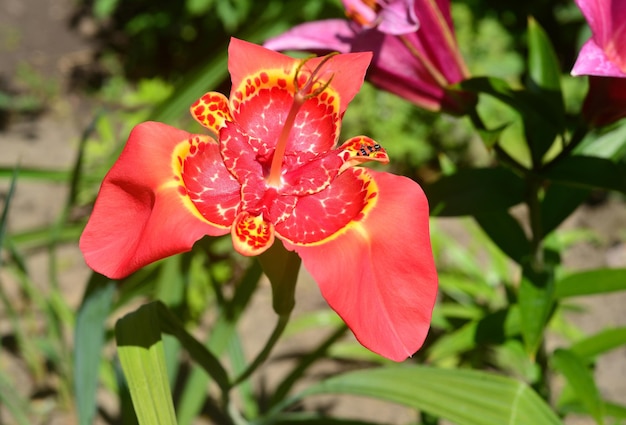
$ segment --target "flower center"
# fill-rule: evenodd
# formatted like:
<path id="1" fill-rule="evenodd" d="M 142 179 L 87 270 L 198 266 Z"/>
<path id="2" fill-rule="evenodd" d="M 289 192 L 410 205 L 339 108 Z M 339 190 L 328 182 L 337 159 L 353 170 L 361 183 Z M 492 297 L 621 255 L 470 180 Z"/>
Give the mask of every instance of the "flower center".
<path id="1" fill-rule="evenodd" d="M 270 166 L 270 170 L 266 180 L 268 185 L 277 188 L 282 185 L 281 177 L 284 158 L 289 138 L 290 133 L 293 127 L 298 113 L 307 100 L 319 95 L 328 87 L 332 79 L 332 76 L 325 81 L 321 80 L 323 76 L 319 74 L 323 67 L 335 54 L 326 55 L 315 69 L 308 76 L 302 75 L 302 70 L 307 60 L 302 61 L 296 70 L 294 78 L 294 86 L 296 90 L 293 98 L 293 102 L 287 116 L 279 136 Z"/>

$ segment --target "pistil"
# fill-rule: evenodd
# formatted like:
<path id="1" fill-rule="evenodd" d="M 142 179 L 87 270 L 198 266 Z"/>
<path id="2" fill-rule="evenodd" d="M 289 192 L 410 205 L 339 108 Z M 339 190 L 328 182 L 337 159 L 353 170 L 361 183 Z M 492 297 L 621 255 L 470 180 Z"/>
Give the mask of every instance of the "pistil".
<path id="1" fill-rule="evenodd" d="M 320 94 L 326 89 L 332 80 L 332 76 L 318 88 L 313 89 L 315 84 L 319 82 L 318 75 L 324 64 L 335 55 L 334 53 L 325 56 L 315 69 L 311 73 L 302 87 L 300 87 L 299 81 L 300 72 L 307 61 L 306 59 L 299 65 L 295 73 L 294 82 L 295 91 L 293 102 L 289 111 L 278 139 L 267 179 L 267 185 L 274 187 L 280 187 L 282 183 L 281 180 L 283 162 L 290 133 L 294 125 L 298 112 L 307 100 Z"/>

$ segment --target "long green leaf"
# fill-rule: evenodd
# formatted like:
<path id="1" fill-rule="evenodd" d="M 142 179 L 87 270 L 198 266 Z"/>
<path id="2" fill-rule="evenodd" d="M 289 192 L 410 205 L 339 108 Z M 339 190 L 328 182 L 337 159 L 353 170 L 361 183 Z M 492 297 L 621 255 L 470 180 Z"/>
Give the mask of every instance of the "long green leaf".
<path id="1" fill-rule="evenodd" d="M 596 334 L 579 341 L 570 347 L 571 351 L 580 357 L 590 362 L 596 356 L 620 347 L 626 344 L 626 327 L 618 327 L 620 328 L 606 329 Z"/>
<path id="2" fill-rule="evenodd" d="M 40 169 L 26 168 L 22 168 L 20 171 L 20 177 L 27 180 L 42 180 L 48 182 L 66 182 L 71 178 L 71 171 L 64 171 Z M 14 168 L 4 167 L 0 167 L 0 178 L 12 178 L 14 172 Z"/>
<path id="3" fill-rule="evenodd" d="M 356 371 L 327 379 L 304 390 L 270 412 L 270 416 L 278 413 L 278 409 L 284 408 L 309 396 L 323 394 L 350 394 L 374 398 L 408 406 L 452 422 L 458 425 L 555 425 L 562 424 L 554 413 L 536 393 L 524 383 L 505 377 L 480 371 L 456 369 L 443 369 L 420 366 L 395 366 Z"/>
<path id="4" fill-rule="evenodd" d="M 573 155 L 565 158 L 550 165 L 543 174 L 543 176 L 556 182 L 582 188 L 596 188 L 619 191 L 626 194 L 626 163 L 622 162 L 615 162 L 607 159 L 590 156 Z"/>
<path id="5" fill-rule="evenodd" d="M 114 282 L 100 275 L 93 273 L 84 298 L 76 318 L 74 357 L 74 385 L 79 424 L 84 425 L 92 424 L 94 415 L 96 411 L 96 394 L 102 351 L 105 341 L 105 323 L 111 308 L 113 296 L 115 292 L 115 286 Z"/>
<path id="6" fill-rule="evenodd" d="M 578 356 L 569 350 L 557 349 L 553 355 L 551 360 L 555 368 L 563 374 L 572 388 L 591 416 L 595 419 L 598 424 L 602 425 L 604 422 L 603 418 L 604 414 L 603 402 L 600 395 L 592 374 L 585 362 Z"/>
<path id="7" fill-rule="evenodd" d="M 15 391 L 15 385 L 7 379 L 5 377 L 1 372 L 0 375 L 0 405 L 6 408 L 17 425 L 28 425 L 32 423 L 29 419 L 27 413 L 29 409 L 29 406 L 26 400 L 21 399 Z"/>
<path id="8" fill-rule="evenodd" d="M 581 272 L 570 275 L 556 282 L 555 287 L 555 297 L 559 299 L 576 296 L 601 294 L 624 290 L 626 289 L 626 269 L 596 269 L 594 270 Z"/>
<path id="9" fill-rule="evenodd" d="M 142 307 L 124 317 L 117 322 L 115 330 L 120 361 L 130 390 L 131 396 L 138 420 L 141 425 L 169 425 L 176 424 L 176 420 L 166 367 L 156 302 Z"/>
<path id="10" fill-rule="evenodd" d="M 19 167 L 15 167 L 12 174 L 11 182 L 10 186 L 0 218 L 0 251 L 4 245 L 4 240 L 7 226 L 9 210 L 13 196 L 14 195 L 17 182 L 17 178 L 19 173 Z M 2 258 L 0 255 L 0 268 L 2 264 Z"/>

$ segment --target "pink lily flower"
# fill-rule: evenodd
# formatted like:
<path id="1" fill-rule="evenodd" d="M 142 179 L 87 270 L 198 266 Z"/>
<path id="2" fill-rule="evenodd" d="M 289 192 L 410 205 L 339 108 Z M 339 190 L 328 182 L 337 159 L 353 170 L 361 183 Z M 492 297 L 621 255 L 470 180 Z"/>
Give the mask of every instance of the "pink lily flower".
<path id="1" fill-rule="evenodd" d="M 572 71 L 572 75 L 589 75 L 626 78 L 626 0 L 576 0 L 576 3 L 585 17 L 592 31 L 592 37 L 583 45 Z"/>
<path id="2" fill-rule="evenodd" d="M 438 111 L 442 110 L 454 114 L 463 114 L 475 104 L 475 96 L 468 93 L 449 90 L 449 86 L 467 78 L 469 73 L 457 45 L 451 18 L 449 0 L 362 1 L 356 0 L 343 0 L 350 20 L 332 19 L 301 24 L 265 43 L 265 47 L 275 50 L 302 50 L 320 53 L 335 51 L 343 53 L 371 51 L 375 54 L 367 79 L 378 87 L 398 95 L 427 110 Z"/>
<path id="3" fill-rule="evenodd" d="M 230 98 L 215 92 L 207 93 L 191 106 L 192 116 L 215 136 L 192 134 L 157 122 L 140 123 L 131 133 L 122 154 L 103 181 L 92 214 L 79 242 L 88 266 L 111 278 L 121 278 L 152 262 L 188 250 L 202 237 L 230 234 L 235 250 L 246 256 L 259 255 L 276 242 L 297 253 L 331 307 L 344 319 L 362 345 L 381 355 L 400 362 L 421 347 L 426 336 L 437 291 L 437 278 L 430 245 L 427 200 L 418 184 L 407 178 L 356 166 L 367 161 L 388 162 L 388 156 L 380 145 L 366 136 L 356 136 L 337 146 L 342 118 L 349 102 L 360 88 L 372 55 L 367 53 L 340 54 L 306 60 L 298 60 L 234 38 L 229 46 L 229 69 L 233 83 Z"/>

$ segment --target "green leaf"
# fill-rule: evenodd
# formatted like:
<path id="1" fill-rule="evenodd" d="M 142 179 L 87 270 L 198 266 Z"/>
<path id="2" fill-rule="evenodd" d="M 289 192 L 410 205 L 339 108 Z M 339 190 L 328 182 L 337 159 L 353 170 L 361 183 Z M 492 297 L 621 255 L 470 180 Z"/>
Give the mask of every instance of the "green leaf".
<path id="1" fill-rule="evenodd" d="M 19 171 L 19 167 L 15 167 L 12 174 L 11 182 L 8 193 L 7 193 L 2 213 L 0 216 L 0 253 L 4 243 L 5 235 L 7 226 L 9 209 L 14 195 Z M 2 264 L 2 258 L 0 255 L 0 267 Z"/>
<path id="2" fill-rule="evenodd" d="M 619 327 L 621 328 L 606 329 L 596 334 L 579 341 L 571 346 L 570 350 L 578 356 L 588 361 L 592 361 L 594 357 L 620 347 L 626 344 L 626 327 Z"/>
<path id="3" fill-rule="evenodd" d="M 581 272 L 570 275 L 558 281 L 555 286 L 555 297 L 559 299 L 576 296 L 600 294 L 624 290 L 626 289 L 626 269 L 596 269 L 594 270 Z"/>
<path id="4" fill-rule="evenodd" d="M 497 344 L 501 344 L 509 337 L 519 332 L 519 315 L 517 309 L 512 308 L 508 310 L 501 310 L 487 315 L 480 320 L 469 322 L 452 332 L 448 332 L 443 336 L 437 339 L 427 350 L 427 360 L 432 363 L 439 362 L 447 358 L 460 355 L 473 349 L 480 345 Z"/>
<path id="5" fill-rule="evenodd" d="M 557 182 L 583 188 L 596 188 L 619 191 L 626 194 L 626 163 L 622 162 L 616 162 L 606 159 L 589 156 L 574 155 L 566 157 L 548 166 L 542 174 L 545 178 Z"/>
<path id="6" fill-rule="evenodd" d="M 9 423 L 14 423 L 18 425 L 27 425 L 32 424 L 31 420 L 28 417 L 27 413 L 30 407 L 26 400 L 21 399 L 16 392 L 14 383 L 5 378 L 4 374 L 0 370 L 0 405 L 8 411 L 10 417 L 16 422 L 6 422 Z M 7 419 L 3 415 L 3 420 Z"/>
<path id="7" fill-rule="evenodd" d="M 571 215 L 577 207 L 589 197 L 590 190 L 577 187 L 561 185 L 555 182 L 547 187 L 545 194 L 541 202 L 541 221 L 544 234 L 548 234 L 558 227 L 565 219 Z"/>
<path id="8" fill-rule="evenodd" d="M 554 280 L 552 271 L 536 272 L 529 265 L 524 268 L 522 279 L 519 290 L 518 299 L 520 310 L 521 330 L 527 353 L 533 358 L 543 339 L 545 327 L 549 319 L 554 307 L 553 295 L 554 291 Z"/>
<path id="9" fill-rule="evenodd" d="M 71 171 L 62 171 L 41 169 L 25 168 L 20 168 L 20 178 L 30 180 L 40 180 L 48 182 L 68 182 L 71 176 Z M 16 168 L 0 167 L 0 178 L 12 178 Z"/>
<path id="10" fill-rule="evenodd" d="M 518 221 L 511 216 L 506 210 L 483 213 L 476 214 L 474 217 L 483 230 L 500 249 L 513 260 L 519 263 L 528 255 L 530 248 L 529 242 L 524 231 Z"/>
<path id="11" fill-rule="evenodd" d="M 176 420 L 166 367 L 156 302 L 142 307 L 124 317 L 117 322 L 115 330 L 118 348 L 118 353 L 124 374 L 128 383 L 131 395 L 138 420 L 141 425 L 165 425 L 176 424 Z"/>
<path id="12" fill-rule="evenodd" d="M 553 103 L 546 100 L 553 95 L 545 95 L 533 89 L 514 90 L 503 80 L 493 77 L 478 77 L 465 80 L 458 85 L 461 89 L 492 96 L 515 110 L 522 118 L 526 140 L 530 149 L 534 166 L 540 165 L 544 155 L 553 143 L 557 135 L 564 133 L 564 124 L 562 108 L 555 108 Z"/>
<path id="13" fill-rule="evenodd" d="M 508 169 L 499 167 L 495 168 L 488 168 L 464 169 L 450 176 L 443 177 L 434 183 L 424 188 L 431 206 L 431 212 L 436 215 L 445 216 L 476 215 L 493 211 L 504 210 L 523 201 L 524 197 L 524 185 L 522 179 Z"/>
<path id="14" fill-rule="evenodd" d="M 560 83 L 561 73 L 557 56 L 547 35 L 534 18 L 530 17 L 528 20 L 528 67 L 530 83 L 529 85 L 531 89 L 538 89 L 543 94 L 556 94 L 555 98 L 549 98 L 550 101 L 556 100 L 558 102 L 554 106 L 560 108 L 561 113 L 563 110 L 563 101 L 561 95 L 561 87 Z"/>
<path id="15" fill-rule="evenodd" d="M 603 424 L 604 409 L 602 400 L 592 374 L 583 360 L 571 351 L 563 349 L 559 349 L 554 352 L 551 360 L 556 370 L 560 371 L 566 378 L 575 393 L 591 416 L 595 419 L 598 424 Z"/>
<path id="16" fill-rule="evenodd" d="M 458 425 L 555 425 L 562 424 L 545 402 L 529 387 L 525 384 L 509 378 L 480 371 L 457 369 L 442 369 L 420 366 L 395 366 L 362 370 L 333 377 L 313 385 L 280 405 L 272 413 L 309 396 L 321 394 L 347 394 L 370 397 L 408 406 L 452 422 Z"/>
<path id="17" fill-rule="evenodd" d="M 614 125 L 609 126 L 606 128 L 597 129 L 589 133 L 581 143 L 574 151 L 577 154 L 587 155 L 597 157 L 608 159 L 615 159 L 623 157 L 626 152 L 626 120 L 622 120 Z"/>
<path id="18" fill-rule="evenodd" d="M 84 425 L 92 424 L 97 405 L 96 398 L 96 391 L 98 386 L 101 358 L 105 341 L 106 321 L 110 312 L 115 288 L 115 282 L 93 272 L 76 318 L 74 357 L 74 388 L 76 396 L 79 424 Z"/>

